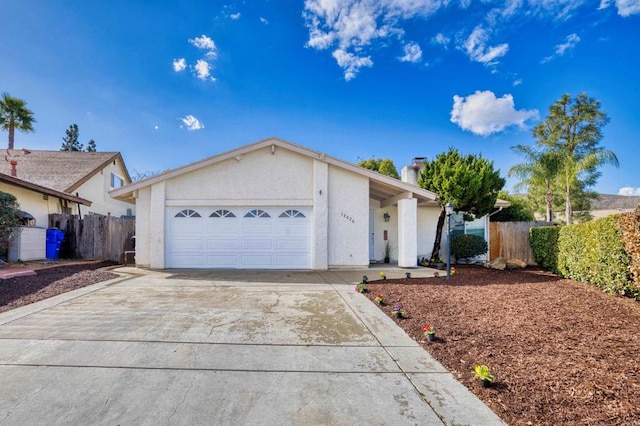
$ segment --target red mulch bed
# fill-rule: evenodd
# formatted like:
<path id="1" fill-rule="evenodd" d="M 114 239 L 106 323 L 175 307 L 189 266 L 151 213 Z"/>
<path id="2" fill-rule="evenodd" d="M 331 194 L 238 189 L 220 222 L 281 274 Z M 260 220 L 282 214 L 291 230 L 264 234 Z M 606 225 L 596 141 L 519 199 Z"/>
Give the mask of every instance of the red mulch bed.
<path id="1" fill-rule="evenodd" d="M 408 318 L 394 320 L 497 414 L 510 425 L 557 425 L 564 424 L 605 425 L 640 425 L 640 302 L 627 298 L 605 294 L 593 286 L 559 277 L 538 269 L 496 271 L 477 266 L 459 266 L 449 281 L 444 278 L 418 278 L 369 282 L 366 295 L 373 301 L 377 293 L 384 294 L 385 304 L 380 308 L 390 316 L 394 305 L 403 304 Z M 472 375 L 476 364 L 487 364 L 496 378 L 491 388 L 482 388 Z M 435 325 L 437 340 L 428 343 L 421 333 L 426 324 Z"/>
<path id="2" fill-rule="evenodd" d="M 37 269 L 36 275 L 26 276 L 20 276 L 0 281 L 0 312 L 3 312 L 92 284 L 118 277 L 116 274 L 98 269 L 113 265 L 113 262 L 85 262 Z"/>

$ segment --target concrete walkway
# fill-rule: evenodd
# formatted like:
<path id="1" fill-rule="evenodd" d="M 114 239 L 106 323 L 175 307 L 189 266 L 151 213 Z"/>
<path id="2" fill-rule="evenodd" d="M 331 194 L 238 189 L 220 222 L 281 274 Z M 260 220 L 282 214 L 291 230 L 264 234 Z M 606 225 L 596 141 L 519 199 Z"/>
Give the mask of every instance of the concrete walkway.
<path id="1" fill-rule="evenodd" d="M 353 285 L 366 271 L 289 272 L 207 271 L 148 271 L 122 267 L 118 271 L 131 276 L 93 285 L 0 315 L 0 424 L 211 425 L 280 425 L 343 424 L 486 425 L 504 423 L 364 296 L 353 291 Z M 387 267 L 387 276 L 407 272 Z"/>

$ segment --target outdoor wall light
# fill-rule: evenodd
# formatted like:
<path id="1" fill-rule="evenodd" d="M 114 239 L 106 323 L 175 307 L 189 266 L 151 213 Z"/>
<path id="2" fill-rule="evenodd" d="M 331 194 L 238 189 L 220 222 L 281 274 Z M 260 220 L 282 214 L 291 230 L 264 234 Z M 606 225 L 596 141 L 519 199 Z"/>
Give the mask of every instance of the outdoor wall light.
<path id="1" fill-rule="evenodd" d="M 389 222 L 390 220 L 390 214 L 389 216 L 388 212 L 385 212 L 383 216 L 385 222 Z"/>

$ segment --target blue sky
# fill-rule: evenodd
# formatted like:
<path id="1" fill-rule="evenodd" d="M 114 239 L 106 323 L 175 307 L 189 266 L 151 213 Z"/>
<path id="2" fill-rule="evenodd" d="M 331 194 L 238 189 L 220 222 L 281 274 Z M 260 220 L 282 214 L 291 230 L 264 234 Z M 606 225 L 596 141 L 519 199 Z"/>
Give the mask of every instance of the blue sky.
<path id="1" fill-rule="evenodd" d="M 344 0 L 146 1 L 120 0 L 101 1 L 0 0 L 5 18 L 0 28 L 0 91 L 25 100 L 37 119 L 34 133 L 16 133 L 16 148 L 59 150 L 66 129 L 75 122 L 79 126 L 81 143 L 94 139 L 100 151 L 121 151 L 131 173 L 170 169 L 273 135 L 352 162 L 372 157 L 391 158 L 399 169 L 417 155 L 431 158 L 450 147 L 489 158 L 505 177 L 509 168 L 521 160 L 509 148 L 517 143 L 532 144 L 531 128 L 547 115 L 547 108 L 565 93 L 575 96 L 583 91 L 599 100 L 612 121 L 604 128 L 603 146 L 617 153 L 621 167 L 604 166 L 596 191 L 640 195 L 640 173 L 636 172 L 640 151 L 640 109 L 637 105 L 640 94 L 640 0 L 529 0 L 485 1 L 389 0 L 367 1 Z M 508 179 L 507 190 L 515 183 Z"/>

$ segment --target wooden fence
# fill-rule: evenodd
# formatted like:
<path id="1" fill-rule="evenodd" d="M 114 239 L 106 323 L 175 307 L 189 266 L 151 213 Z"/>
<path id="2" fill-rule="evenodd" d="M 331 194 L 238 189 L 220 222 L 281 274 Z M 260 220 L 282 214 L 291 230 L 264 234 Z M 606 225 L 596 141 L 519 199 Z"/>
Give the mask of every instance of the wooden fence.
<path id="1" fill-rule="evenodd" d="M 490 222 L 490 260 L 494 260 L 498 257 L 502 257 L 506 259 L 518 259 L 523 261 L 530 265 L 536 264 L 533 258 L 533 253 L 529 241 L 529 229 L 533 227 L 548 226 L 553 224 L 546 222 Z"/>
<path id="2" fill-rule="evenodd" d="M 54 214 L 49 214 L 49 226 L 58 228 L 65 232 L 65 238 L 60 249 L 60 258 L 98 259 L 124 263 L 124 252 L 134 250 L 133 238 L 135 231 L 135 220 L 99 215 L 85 215 L 81 220 L 78 215 Z"/>

